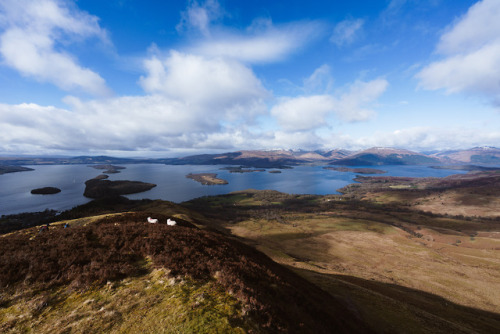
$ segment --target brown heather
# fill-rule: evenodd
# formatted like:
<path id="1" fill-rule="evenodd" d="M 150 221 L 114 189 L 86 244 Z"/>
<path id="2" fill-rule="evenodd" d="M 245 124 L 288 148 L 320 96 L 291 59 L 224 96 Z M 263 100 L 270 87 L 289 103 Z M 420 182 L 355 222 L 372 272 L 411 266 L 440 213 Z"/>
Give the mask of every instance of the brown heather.
<path id="1" fill-rule="evenodd" d="M 337 300 L 314 285 L 283 267 L 253 248 L 214 232 L 201 230 L 190 223 L 176 218 L 179 225 L 172 227 L 162 223 L 169 217 L 156 214 L 161 223 L 149 225 L 146 221 L 147 213 L 128 213 L 104 218 L 87 226 L 74 226 L 64 229 L 59 225 L 50 228 L 48 232 L 39 233 L 35 236 L 26 230 L 2 237 L 0 247 L 0 288 L 20 289 L 24 286 L 38 287 L 42 289 L 64 285 L 77 289 L 83 289 L 128 277 L 144 275 L 151 270 L 150 261 L 153 268 L 166 268 L 172 277 L 187 277 L 202 281 L 214 280 L 237 298 L 246 312 L 246 316 L 259 324 L 261 332 L 275 332 L 298 333 L 367 332 L 361 322 Z"/>

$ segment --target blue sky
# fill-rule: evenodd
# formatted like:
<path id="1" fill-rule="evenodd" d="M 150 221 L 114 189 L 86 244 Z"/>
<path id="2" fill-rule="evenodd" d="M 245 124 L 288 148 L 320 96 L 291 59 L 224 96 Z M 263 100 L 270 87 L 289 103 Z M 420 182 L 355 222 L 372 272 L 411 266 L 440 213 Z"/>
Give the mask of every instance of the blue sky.
<path id="1" fill-rule="evenodd" d="M 361 149 L 376 146 L 389 146 L 423 151 L 500 145 L 500 1 L 391 0 L 355 1 L 226 1 L 48 0 L 0 0 L 0 154 L 108 154 L 120 156 L 171 156 L 203 152 L 232 151 L 242 149 Z"/>

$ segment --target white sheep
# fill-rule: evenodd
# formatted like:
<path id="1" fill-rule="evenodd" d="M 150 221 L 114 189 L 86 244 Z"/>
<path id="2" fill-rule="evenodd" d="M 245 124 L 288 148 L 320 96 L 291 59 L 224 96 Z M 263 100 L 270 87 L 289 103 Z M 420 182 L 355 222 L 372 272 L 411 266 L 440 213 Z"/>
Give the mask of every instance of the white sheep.
<path id="1" fill-rule="evenodd" d="M 167 225 L 171 226 L 175 226 L 177 224 L 176 221 L 169 219 L 167 221 Z"/>
<path id="2" fill-rule="evenodd" d="M 157 223 L 158 221 L 158 219 L 154 219 L 150 217 L 148 217 L 147 220 L 149 223 Z"/>

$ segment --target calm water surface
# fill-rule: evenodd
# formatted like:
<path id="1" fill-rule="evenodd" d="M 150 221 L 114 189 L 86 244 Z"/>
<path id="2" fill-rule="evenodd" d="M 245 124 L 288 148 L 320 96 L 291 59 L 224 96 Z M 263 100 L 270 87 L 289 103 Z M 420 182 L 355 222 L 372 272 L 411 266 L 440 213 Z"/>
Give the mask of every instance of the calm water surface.
<path id="1" fill-rule="evenodd" d="M 144 198 L 169 200 L 175 202 L 180 202 L 203 196 L 225 194 L 233 191 L 249 189 L 270 189 L 293 194 L 337 194 L 336 190 L 351 183 L 356 174 L 326 170 L 321 166 L 299 166 L 292 169 L 281 170 L 279 174 L 264 172 L 242 173 L 233 173 L 219 169 L 223 166 L 174 166 L 155 164 L 136 164 L 132 165 L 122 165 L 127 168 L 116 174 L 110 174 L 109 180 L 133 180 L 154 183 L 158 186 L 146 192 L 126 196 L 131 199 L 140 199 Z M 99 175 L 102 171 L 83 165 L 64 165 L 40 166 L 30 166 L 35 171 L 12 173 L 0 175 L 0 215 L 27 212 L 43 211 L 48 208 L 60 211 L 65 210 L 90 201 L 82 195 L 85 188 L 84 181 Z M 389 172 L 383 175 L 396 176 L 421 177 L 431 176 L 440 177 L 463 172 L 459 171 L 433 169 L 426 166 L 382 166 L 379 168 Z M 184 176 L 189 173 L 217 173 L 219 177 L 229 181 L 228 185 L 205 186 Z M 29 192 L 33 189 L 47 186 L 52 186 L 62 189 L 60 193 L 52 195 L 33 195 Z"/>

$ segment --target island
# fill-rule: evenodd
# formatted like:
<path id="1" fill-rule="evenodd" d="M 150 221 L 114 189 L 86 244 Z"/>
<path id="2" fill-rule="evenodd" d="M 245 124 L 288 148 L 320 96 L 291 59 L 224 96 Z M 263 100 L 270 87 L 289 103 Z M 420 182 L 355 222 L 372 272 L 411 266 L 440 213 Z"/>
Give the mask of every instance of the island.
<path id="1" fill-rule="evenodd" d="M 61 192 L 61 189 L 54 187 L 42 187 L 44 188 L 39 188 L 31 190 L 31 194 L 39 194 L 43 195 L 54 194 Z"/>
<path id="2" fill-rule="evenodd" d="M 269 171 L 269 173 L 276 174 L 283 173 L 279 170 L 273 170 Z"/>
<path id="3" fill-rule="evenodd" d="M 224 185 L 229 183 L 227 181 L 223 179 L 217 178 L 217 174 L 213 173 L 199 173 L 195 174 L 191 173 L 187 175 L 186 176 L 186 177 L 198 182 L 199 182 L 203 185 Z"/>
<path id="4" fill-rule="evenodd" d="M 387 173 L 387 171 L 371 168 L 358 168 L 338 167 L 322 167 L 327 170 L 332 170 L 340 172 L 352 172 L 360 174 L 382 174 Z"/>
<path id="5" fill-rule="evenodd" d="M 0 166 L 0 175 L 8 173 L 20 172 L 25 171 L 33 171 L 34 169 L 26 167 L 18 166 Z"/>
<path id="6" fill-rule="evenodd" d="M 86 187 L 84 192 L 84 196 L 86 197 L 95 199 L 100 198 L 114 197 L 122 195 L 138 193 L 146 191 L 151 189 L 156 186 L 156 184 L 148 183 L 137 181 L 119 180 L 115 181 L 106 180 L 101 177 L 96 177 L 85 182 Z"/>
<path id="7" fill-rule="evenodd" d="M 99 165 L 90 165 L 89 167 L 100 170 L 104 170 L 103 173 L 110 174 L 116 173 L 120 173 L 120 170 L 125 169 L 127 168 L 122 166 L 117 166 L 109 164 L 101 164 Z"/>
<path id="8" fill-rule="evenodd" d="M 263 172 L 266 170 L 264 169 L 256 169 L 246 168 L 242 166 L 238 166 L 240 167 L 224 167 L 219 169 L 223 170 L 227 170 L 231 173 L 244 173 L 259 172 Z"/>

